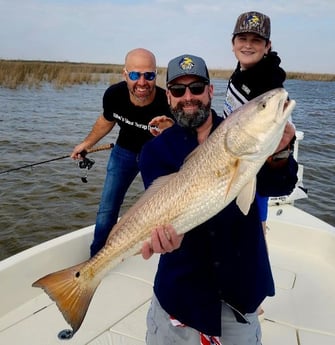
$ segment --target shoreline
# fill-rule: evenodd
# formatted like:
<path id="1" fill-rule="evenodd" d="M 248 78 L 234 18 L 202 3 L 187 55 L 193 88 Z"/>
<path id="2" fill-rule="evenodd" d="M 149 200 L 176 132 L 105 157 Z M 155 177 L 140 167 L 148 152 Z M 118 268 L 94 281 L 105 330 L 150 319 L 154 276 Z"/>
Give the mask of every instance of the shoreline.
<path id="1" fill-rule="evenodd" d="M 12 60 L 0 59 L 0 87 L 15 89 L 22 86 L 39 88 L 44 82 L 52 83 L 55 88 L 61 88 L 68 87 L 72 85 L 87 83 L 88 84 L 103 82 L 112 84 L 123 79 L 122 75 L 123 65 L 118 64 L 89 63 L 28 60 Z M 335 74 L 314 73 L 292 72 L 287 72 L 287 80 L 292 79 L 310 81 L 323 81 L 327 82 L 335 81 Z M 218 79 L 229 79 L 234 69 L 227 70 L 221 69 L 209 69 L 210 77 Z M 157 84 L 165 88 L 165 83 L 166 67 L 158 67 Z"/>

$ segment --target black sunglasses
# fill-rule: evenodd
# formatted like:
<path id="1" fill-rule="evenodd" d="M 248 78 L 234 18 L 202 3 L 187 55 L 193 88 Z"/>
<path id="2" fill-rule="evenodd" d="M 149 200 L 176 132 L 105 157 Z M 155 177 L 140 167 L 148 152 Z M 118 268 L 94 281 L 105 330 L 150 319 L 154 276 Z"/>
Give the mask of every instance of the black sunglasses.
<path id="1" fill-rule="evenodd" d="M 197 81 L 186 85 L 187 84 L 175 84 L 168 87 L 169 90 L 173 96 L 178 98 L 183 96 L 186 92 L 186 88 L 189 88 L 190 92 L 194 95 L 201 95 L 204 91 L 207 84 L 208 86 L 208 82 Z"/>
<path id="2" fill-rule="evenodd" d="M 130 80 L 135 81 L 139 80 L 142 74 L 144 76 L 145 80 L 150 81 L 154 80 L 156 76 L 157 73 L 155 71 L 149 72 L 145 72 L 129 71 L 125 70 L 128 75 L 130 79 Z"/>

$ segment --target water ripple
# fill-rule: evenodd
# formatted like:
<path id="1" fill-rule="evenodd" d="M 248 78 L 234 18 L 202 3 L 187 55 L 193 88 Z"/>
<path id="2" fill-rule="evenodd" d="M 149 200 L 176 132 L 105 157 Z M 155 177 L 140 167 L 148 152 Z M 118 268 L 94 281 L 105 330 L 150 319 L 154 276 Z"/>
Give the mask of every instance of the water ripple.
<path id="1" fill-rule="evenodd" d="M 82 171 L 78 169 L 77 164 L 68 158 L 0 175 L 0 259 L 52 238 L 94 223 L 105 174 L 105 166 L 108 159 L 109 151 L 93 153 L 96 163 L 89 173 L 87 185 L 81 182 Z M 73 147 L 86 136 L 101 111 L 102 96 L 107 84 L 81 85 L 62 90 L 56 90 L 48 84 L 37 90 L 29 89 L 8 90 L 0 88 L 0 98 L 1 102 L 0 117 L 1 127 L 0 146 L 1 158 L 0 171 L 70 154 Z M 334 204 L 335 186 L 334 172 L 335 168 L 335 141 L 333 131 L 335 124 L 335 82 L 309 82 L 288 80 L 286 86 L 290 95 L 297 103 L 293 118 L 297 128 L 305 132 L 305 140 L 300 144 L 299 161 L 305 166 L 304 183 L 309 192 L 309 198 L 297 201 L 297 206 L 330 223 L 335 226 Z M 122 207 L 121 214 L 140 196 L 143 190 L 141 179 L 137 177 L 130 189 Z M 223 101 L 227 81 L 214 80 L 215 94 L 213 106 L 219 114 L 222 113 Z M 115 134 L 111 134 L 99 144 L 115 142 Z"/>

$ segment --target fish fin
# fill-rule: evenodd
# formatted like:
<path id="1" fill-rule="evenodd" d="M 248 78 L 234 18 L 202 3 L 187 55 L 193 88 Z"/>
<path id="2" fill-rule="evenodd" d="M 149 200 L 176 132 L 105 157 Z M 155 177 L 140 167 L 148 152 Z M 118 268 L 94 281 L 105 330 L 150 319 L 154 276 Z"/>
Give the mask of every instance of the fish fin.
<path id="1" fill-rule="evenodd" d="M 161 176 L 154 180 L 153 182 L 145 192 L 143 195 L 143 197 L 149 197 L 153 194 L 154 194 L 161 188 L 171 180 L 177 173 L 172 173 L 172 174 Z"/>
<path id="2" fill-rule="evenodd" d="M 242 189 L 237 197 L 236 202 L 241 211 L 244 215 L 247 215 L 249 211 L 251 205 L 255 197 L 256 189 L 256 178 L 254 178 L 246 184 Z"/>
<path id="3" fill-rule="evenodd" d="M 199 149 L 200 145 L 198 146 L 185 157 L 183 164 L 190 159 L 191 159 L 192 156 L 196 155 L 197 151 L 201 150 Z"/>
<path id="4" fill-rule="evenodd" d="M 153 181 L 153 183 L 146 189 L 142 195 L 128 210 L 120 219 L 118 223 L 115 224 L 111 232 L 110 231 L 110 235 L 114 236 L 116 230 L 122 227 L 122 226 L 127 220 L 130 217 L 144 204 L 146 203 L 148 199 L 158 191 L 163 186 L 168 183 L 169 180 L 173 178 L 176 174 L 177 173 L 173 173 L 171 174 L 159 177 Z"/>
<path id="5" fill-rule="evenodd" d="M 81 277 L 80 272 L 81 268 L 87 263 L 85 262 L 81 263 L 81 264 L 56 272 L 47 275 L 39 279 L 32 284 L 33 287 L 39 287 L 43 289 L 56 304 L 65 319 L 71 326 L 73 330 L 73 334 L 80 328 L 89 306 L 91 300 L 98 285 L 99 285 L 100 281 L 96 279 L 92 279 L 89 283 Z"/>

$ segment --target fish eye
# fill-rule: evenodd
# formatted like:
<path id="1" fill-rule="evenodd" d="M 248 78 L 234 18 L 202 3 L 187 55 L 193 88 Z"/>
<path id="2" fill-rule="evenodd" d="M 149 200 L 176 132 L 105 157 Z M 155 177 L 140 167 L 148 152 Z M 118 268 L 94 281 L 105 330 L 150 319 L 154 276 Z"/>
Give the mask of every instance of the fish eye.
<path id="1" fill-rule="evenodd" d="M 266 102 L 264 101 L 260 103 L 259 106 L 261 108 L 265 109 L 266 107 Z"/>

